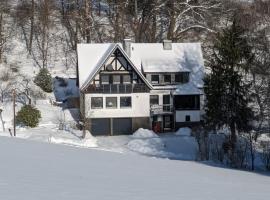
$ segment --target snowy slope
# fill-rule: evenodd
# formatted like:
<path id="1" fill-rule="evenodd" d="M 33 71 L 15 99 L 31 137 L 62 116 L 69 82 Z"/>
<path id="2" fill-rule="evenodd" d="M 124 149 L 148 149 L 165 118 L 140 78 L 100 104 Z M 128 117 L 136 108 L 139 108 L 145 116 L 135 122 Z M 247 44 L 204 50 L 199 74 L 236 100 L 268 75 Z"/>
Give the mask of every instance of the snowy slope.
<path id="1" fill-rule="evenodd" d="M 134 155 L 117 154 L 109 152 L 85 149 L 79 149 L 65 146 L 61 146 L 18 139 L 1 137 L 0 144 L 0 199 L 11 200 L 46 200 L 50 199 L 57 200 L 82 200 L 86 199 L 107 200 L 119 200 L 123 199 L 134 200 L 162 200 L 166 199 L 175 200 L 201 200 L 205 199 L 209 200 L 224 199 L 238 200 L 242 199 L 249 200 L 265 200 L 269 199 L 269 188 L 270 180 L 269 175 L 264 175 L 240 171 L 209 166 L 188 161 L 177 161 L 151 158 Z"/>

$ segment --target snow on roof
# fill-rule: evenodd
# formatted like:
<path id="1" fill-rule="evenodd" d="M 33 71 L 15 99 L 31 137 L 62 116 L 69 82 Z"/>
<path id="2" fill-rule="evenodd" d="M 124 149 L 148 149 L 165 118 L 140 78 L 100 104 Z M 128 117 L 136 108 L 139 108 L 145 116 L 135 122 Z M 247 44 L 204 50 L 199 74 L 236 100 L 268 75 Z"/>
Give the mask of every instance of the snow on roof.
<path id="1" fill-rule="evenodd" d="M 120 50 L 130 63 L 133 67 L 134 69 L 142 79 L 148 86 L 150 88 L 152 88 L 152 86 L 144 76 L 142 75 L 140 70 L 138 70 L 137 66 L 136 68 L 128 56 L 122 48 L 121 44 L 113 43 L 105 43 L 101 44 L 78 44 L 77 49 L 78 53 L 78 57 L 79 79 L 79 85 L 80 89 L 81 89 L 85 88 L 94 77 L 103 64 L 104 64 L 114 51 L 117 47 Z"/>
<path id="2" fill-rule="evenodd" d="M 91 79 L 102 64 L 114 49 L 115 48 L 117 44 L 107 43 L 103 43 L 105 44 L 78 44 L 77 48 L 78 54 L 78 58 L 79 78 L 79 87 L 82 88 L 89 82 L 87 80 Z"/>
<path id="3" fill-rule="evenodd" d="M 94 76 L 101 66 L 107 59 L 116 48 L 118 47 L 127 58 L 131 60 L 131 64 L 135 66 L 139 74 L 144 80 L 147 84 L 151 86 L 145 78 L 141 73 L 142 71 L 151 73 L 156 72 L 190 72 L 190 81 L 195 85 L 193 86 L 202 87 L 203 84 L 204 68 L 202 52 L 200 43 L 172 43 L 172 50 L 163 50 L 163 43 L 131 43 L 131 54 L 130 59 L 123 50 L 121 44 L 111 43 L 105 43 L 101 44 L 95 43 L 97 44 L 78 44 L 78 57 L 79 77 L 80 79 L 79 84 L 80 88 L 86 87 L 89 82 Z"/>
<path id="4" fill-rule="evenodd" d="M 204 63 L 202 54 L 201 43 L 172 43 L 172 50 L 163 50 L 163 43 L 131 43 L 131 59 L 135 65 L 140 71 L 149 72 L 190 72 L 190 78 L 193 83 L 198 86 L 203 85 Z"/>

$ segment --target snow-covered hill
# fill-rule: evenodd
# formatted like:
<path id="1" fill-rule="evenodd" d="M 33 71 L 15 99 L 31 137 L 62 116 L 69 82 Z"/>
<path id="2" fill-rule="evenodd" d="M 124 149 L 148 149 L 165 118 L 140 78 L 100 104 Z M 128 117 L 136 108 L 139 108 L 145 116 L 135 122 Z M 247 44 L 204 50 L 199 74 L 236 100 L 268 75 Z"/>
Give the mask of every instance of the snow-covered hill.
<path id="1" fill-rule="evenodd" d="M 269 189 L 270 181 L 269 174 L 259 174 L 210 166 L 189 161 L 177 161 L 171 160 L 150 158 L 137 155 L 120 154 L 103 151 L 76 148 L 36 142 L 19 139 L 14 139 L 2 137 L 0 141 L 0 199 L 11 200 L 46 200 L 50 199 L 61 200 L 82 200 L 86 199 L 105 200 L 148 200 L 152 199 L 157 200 L 162 200 L 166 199 L 175 200 L 218 200 L 243 200 L 269 200 Z"/>

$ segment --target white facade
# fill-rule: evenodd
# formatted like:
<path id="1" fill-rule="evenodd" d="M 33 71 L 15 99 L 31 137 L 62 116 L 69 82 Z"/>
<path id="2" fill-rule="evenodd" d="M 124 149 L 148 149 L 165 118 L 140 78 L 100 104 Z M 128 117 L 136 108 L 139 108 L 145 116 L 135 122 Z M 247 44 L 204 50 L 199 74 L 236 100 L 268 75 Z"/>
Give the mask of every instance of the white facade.
<path id="1" fill-rule="evenodd" d="M 176 123 L 179 122 L 186 122 L 186 116 L 190 116 L 190 122 L 200 122 L 201 118 L 201 111 L 199 110 L 194 111 L 192 110 L 187 110 L 183 111 L 176 111 L 175 114 L 175 119 L 176 117 L 175 121 Z"/>
<path id="2" fill-rule="evenodd" d="M 132 93 L 130 94 L 85 94 L 85 104 L 86 118 L 124 118 L 143 117 L 150 117 L 150 104 L 149 93 Z M 91 97 L 102 97 L 103 99 L 103 108 L 97 109 L 92 109 L 91 106 Z M 120 97 L 131 97 L 131 101 L 132 103 L 131 108 L 120 108 Z M 106 97 L 117 97 L 117 108 L 106 108 Z"/>

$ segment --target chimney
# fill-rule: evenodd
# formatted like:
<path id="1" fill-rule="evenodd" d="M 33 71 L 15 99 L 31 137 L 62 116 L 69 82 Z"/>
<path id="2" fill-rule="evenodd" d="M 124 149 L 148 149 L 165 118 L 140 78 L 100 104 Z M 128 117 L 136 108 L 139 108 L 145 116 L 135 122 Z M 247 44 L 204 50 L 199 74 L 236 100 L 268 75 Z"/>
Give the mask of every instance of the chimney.
<path id="1" fill-rule="evenodd" d="M 163 49 L 166 50 L 172 50 L 172 41 L 170 40 L 163 40 Z"/>
<path id="2" fill-rule="evenodd" d="M 131 56 L 131 43 L 132 43 L 131 39 L 124 39 L 123 46 L 123 48 L 129 57 Z"/>

